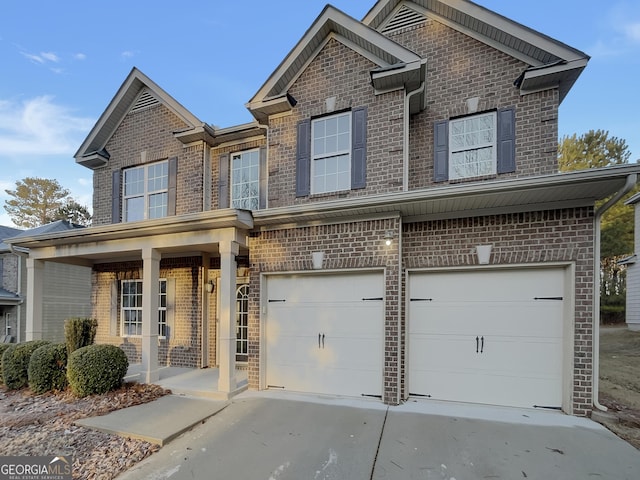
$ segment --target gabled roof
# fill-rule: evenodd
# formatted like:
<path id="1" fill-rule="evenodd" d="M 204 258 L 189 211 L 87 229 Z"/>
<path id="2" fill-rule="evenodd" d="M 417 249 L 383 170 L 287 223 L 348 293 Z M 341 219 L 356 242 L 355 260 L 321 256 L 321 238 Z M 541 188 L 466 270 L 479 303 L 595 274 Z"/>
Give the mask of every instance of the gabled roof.
<path id="1" fill-rule="evenodd" d="M 203 123 L 148 77 L 139 70 L 134 67 L 112 100 L 74 156 L 77 163 L 92 169 L 106 165 L 109 159 L 109 155 L 105 148 L 107 143 L 127 114 L 133 109 L 141 109 L 159 102 L 163 104 L 184 121 L 188 129 L 200 129 L 205 135 L 210 128 Z"/>
<path id="2" fill-rule="evenodd" d="M 387 33 L 396 29 L 419 22 L 420 16 L 432 18 L 452 28 L 518 59 L 531 66 L 515 83 L 523 94 L 530 93 L 555 86 L 559 87 L 560 101 L 564 98 L 588 62 L 589 56 L 582 52 L 554 39 L 516 22 L 467 0 L 379 0 L 363 19 L 363 23 L 383 33 Z"/>
<path id="3" fill-rule="evenodd" d="M 387 90 L 406 86 L 409 90 L 419 87 L 424 79 L 425 66 L 420 56 L 330 5 L 327 5 L 304 35 L 246 106 L 259 121 L 264 120 L 268 115 L 285 112 L 293 107 L 296 101 L 288 93 L 291 86 L 332 37 L 367 58 L 378 67 L 371 72 L 374 88 Z"/>
<path id="4" fill-rule="evenodd" d="M 0 287 L 0 305 L 16 305 L 22 303 L 23 299 L 18 295 L 12 292 L 6 290 Z"/>
<path id="5" fill-rule="evenodd" d="M 4 239 L 13 237 L 22 232 L 21 230 L 12 227 L 0 226 L 0 252 L 5 252 L 10 250 L 10 246 L 4 243 Z"/>

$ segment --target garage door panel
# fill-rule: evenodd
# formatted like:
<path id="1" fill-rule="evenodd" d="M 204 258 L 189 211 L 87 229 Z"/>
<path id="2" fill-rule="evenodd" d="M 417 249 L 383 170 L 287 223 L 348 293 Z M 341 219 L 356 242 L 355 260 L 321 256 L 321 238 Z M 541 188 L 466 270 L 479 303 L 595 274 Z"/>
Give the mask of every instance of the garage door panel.
<path id="1" fill-rule="evenodd" d="M 562 400 L 564 274 L 562 269 L 525 269 L 466 272 L 428 273 L 412 274 L 409 281 L 410 298 L 415 299 L 409 303 L 409 389 L 411 393 L 425 395 L 440 399 L 529 407 L 537 405 L 561 406 Z"/>
<path id="2" fill-rule="evenodd" d="M 383 291 L 384 277 L 380 272 L 354 274 L 304 275 L 274 276 L 267 279 L 268 300 L 266 322 L 266 337 L 267 385 L 279 386 L 289 390 L 318 393 L 349 395 L 371 394 L 378 395 L 382 394 L 383 342 Z"/>

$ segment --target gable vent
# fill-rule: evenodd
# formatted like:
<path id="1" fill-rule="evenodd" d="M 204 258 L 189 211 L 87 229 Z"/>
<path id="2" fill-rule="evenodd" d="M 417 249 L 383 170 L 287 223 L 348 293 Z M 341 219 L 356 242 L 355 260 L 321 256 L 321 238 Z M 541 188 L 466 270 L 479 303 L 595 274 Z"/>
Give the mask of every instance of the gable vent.
<path id="1" fill-rule="evenodd" d="M 404 5 L 396 13 L 385 25 L 380 32 L 386 34 L 408 27 L 420 24 L 425 21 L 425 16 L 418 12 Z"/>
<path id="2" fill-rule="evenodd" d="M 152 93 L 147 89 L 142 91 L 133 107 L 131 108 L 130 112 L 134 113 L 158 104 L 160 103 L 158 99 L 152 95 Z"/>

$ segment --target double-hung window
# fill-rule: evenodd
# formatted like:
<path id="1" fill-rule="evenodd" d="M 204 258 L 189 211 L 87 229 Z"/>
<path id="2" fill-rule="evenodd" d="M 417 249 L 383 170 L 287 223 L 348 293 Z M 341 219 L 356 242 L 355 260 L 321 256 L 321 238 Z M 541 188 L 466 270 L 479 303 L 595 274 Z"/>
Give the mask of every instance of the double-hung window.
<path id="1" fill-rule="evenodd" d="M 260 151 L 258 149 L 231 154 L 231 207 L 239 209 L 255 210 L 259 209 L 260 166 Z"/>
<path id="2" fill-rule="evenodd" d="M 125 169 L 124 174 L 123 205 L 123 218 L 126 222 L 167 217 L 169 168 L 167 160 L 147 165 Z"/>
<path id="3" fill-rule="evenodd" d="M 500 109 L 448 120 L 439 121 L 434 124 L 434 180 L 438 182 L 450 180 L 464 180 L 515 172 L 516 168 L 515 145 L 515 107 Z"/>
<path id="4" fill-rule="evenodd" d="M 123 336 L 142 336 L 142 296 L 143 280 L 123 280 L 121 292 L 121 311 L 122 327 L 121 331 Z M 158 335 L 165 338 L 167 334 L 167 281 L 162 278 L 159 282 L 158 317 Z"/>
<path id="5" fill-rule="evenodd" d="M 449 133 L 449 180 L 483 176 L 496 174 L 496 112 L 490 112 L 484 114 L 450 120 Z"/>
<path id="6" fill-rule="evenodd" d="M 319 118 L 312 121 L 312 151 L 311 174 L 311 194 L 318 194 L 351 189 L 351 111 L 335 115 Z"/>

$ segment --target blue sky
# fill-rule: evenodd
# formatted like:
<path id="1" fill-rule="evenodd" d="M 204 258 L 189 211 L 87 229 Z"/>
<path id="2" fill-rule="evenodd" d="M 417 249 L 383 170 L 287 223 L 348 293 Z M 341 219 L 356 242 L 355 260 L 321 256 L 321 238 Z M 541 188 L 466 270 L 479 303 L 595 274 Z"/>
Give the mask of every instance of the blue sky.
<path id="1" fill-rule="evenodd" d="M 196 0 L 186 3 L 112 0 L 108 2 L 33 0 L 29 2 L 9 0 L 3 2 L 0 27 L 0 225 L 13 226 L 3 207 L 7 196 L 3 190 L 15 188 L 15 182 L 28 176 L 56 179 L 80 202 L 91 206 L 91 171 L 75 164 L 74 154 L 133 67 L 137 66 L 202 121 L 224 128 L 253 120 L 244 106 L 306 31 L 325 6 L 325 0 L 246 0 L 242 2 Z M 603 3 L 590 0 L 538 0 L 534 2 L 476 0 L 481 5 L 587 53 L 592 60 L 560 108 L 560 136 L 596 129 L 608 130 L 610 135 L 625 139 L 630 147 L 632 163 L 640 158 L 640 95 L 637 83 L 640 76 L 640 3 L 636 0 L 612 0 Z M 375 0 L 333 0 L 332 5 L 360 20 L 374 4 Z"/>

